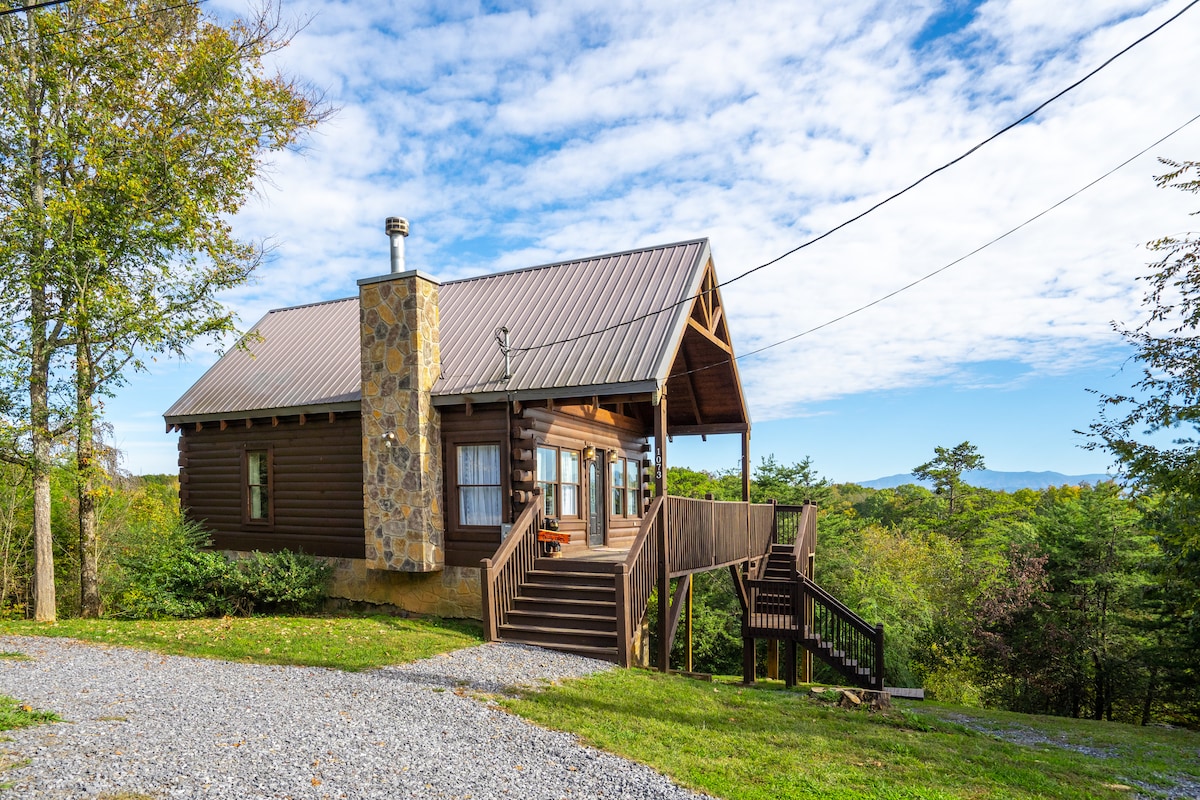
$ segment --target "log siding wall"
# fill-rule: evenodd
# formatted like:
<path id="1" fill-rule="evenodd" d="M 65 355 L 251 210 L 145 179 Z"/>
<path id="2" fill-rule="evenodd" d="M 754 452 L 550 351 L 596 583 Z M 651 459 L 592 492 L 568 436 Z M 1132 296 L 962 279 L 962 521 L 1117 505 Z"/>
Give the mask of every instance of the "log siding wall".
<path id="1" fill-rule="evenodd" d="M 211 534 L 216 549 L 274 551 L 292 549 L 315 555 L 354 558 L 364 558 L 364 538 L 361 423 L 358 414 L 338 414 L 332 421 L 324 414 L 310 416 L 302 426 L 298 416 L 280 418 L 274 426 L 270 418 L 254 420 L 248 429 L 244 420 L 230 420 L 223 431 L 217 422 L 184 425 L 179 442 L 180 458 L 181 503 L 187 517 L 203 525 Z M 270 523 L 244 521 L 245 500 L 243 454 L 246 450 L 270 450 L 272 515 Z"/>

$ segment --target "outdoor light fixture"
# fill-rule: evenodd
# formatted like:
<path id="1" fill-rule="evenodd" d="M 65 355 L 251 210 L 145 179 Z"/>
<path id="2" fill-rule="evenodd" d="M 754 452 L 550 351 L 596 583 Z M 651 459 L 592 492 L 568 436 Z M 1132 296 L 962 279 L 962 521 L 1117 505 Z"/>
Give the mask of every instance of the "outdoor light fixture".
<path id="1" fill-rule="evenodd" d="M 608 462 L 611 464 L 616 464 L 619 460 L 619 456 L 618 452 L 614 450 L 610 450 L 608 453 Z"/>
<path id="2" fill-rule="evenodd" d="M 394 432 L 389 431 L 382 434 L 383 443 L 386 448 L 390 448 L 394 446 L 396 442 L 396 436 Z"/>
<path id="3" fill-rule="evenodd" d="M 596 457 L 596 450 L 594 446 L 590 445 L 586 445 L 583 452 L 583 456 L 586 461 L 593 461 Z"/>

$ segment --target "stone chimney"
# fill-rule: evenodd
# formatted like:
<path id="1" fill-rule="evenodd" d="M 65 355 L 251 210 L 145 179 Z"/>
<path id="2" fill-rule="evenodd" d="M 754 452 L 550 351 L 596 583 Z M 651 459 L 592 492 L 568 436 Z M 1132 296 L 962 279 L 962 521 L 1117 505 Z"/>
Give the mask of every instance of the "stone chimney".
<path id="1" fill-rule="evenodd" d="M 433 572 L 444 568 L 444 528 L 440 417 L 432 403 L 431 390 L 440 373 L 438 282 L 426 275 L 412 270 L 358 280 L 360 297 L 362 415 L 366 552 L 368 568 L 408 572 Z"/>

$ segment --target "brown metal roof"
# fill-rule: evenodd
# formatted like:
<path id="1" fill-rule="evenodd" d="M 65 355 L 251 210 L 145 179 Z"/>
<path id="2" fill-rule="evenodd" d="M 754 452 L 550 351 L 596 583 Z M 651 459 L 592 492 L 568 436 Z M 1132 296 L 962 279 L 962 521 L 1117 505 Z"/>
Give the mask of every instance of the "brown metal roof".
<path id="1" fill-rule="evenodd" d="M 245 416 L 245 412 L 324 410 L 328 406 L 350 403 L 357 405 L 360 399 L 359 320 L 358 297 L 271 311 L 256 324 L 240 346 L 224 354 L 164 415 L 168 422 L 196 421 L 231 416 Z"/>
<path id="2" fill-rule="evenodd" d="M 696 292 L 710 253 L 707 240 L 693 241 L 588 258 L 444 284 L 440 289 L 442 373 L 433 393 L 445 399 L 469 396 L 479 400 L 511 394 L 515 398 L 552 395 L 564 391 L 601 394 L 628 391 L 651 391 L 664 381 L 690 305 L 684 301 Z M 512 348 L 512 378 L 504 380 L 504 357 L 494 337 L 500 326 L 508 326 Z M 545 345 L 526 352 L 520 348 Z"/>
<path id="3" fill-rule="evenodd" d="M 666 384 L 691 305 L 686 300 L 696 294 L 710 258 L 708 240 L 702 239 L 559 263 L 442 284 L 439 291 L 442 376 L 434 388 L 435 402 L 453 403 L 466 396 L 476 400 L 653 391 Z M 261 339 L 227 353 L 163 415 L 173 423 L 285 410 L 300 411 L 360 401 L 359 318 L 357 298 L 271 311 L 252 329 Z M 504 359 L 494 334 L 501 325 L 509 327 L 513 377 L 504 380 Z"/>

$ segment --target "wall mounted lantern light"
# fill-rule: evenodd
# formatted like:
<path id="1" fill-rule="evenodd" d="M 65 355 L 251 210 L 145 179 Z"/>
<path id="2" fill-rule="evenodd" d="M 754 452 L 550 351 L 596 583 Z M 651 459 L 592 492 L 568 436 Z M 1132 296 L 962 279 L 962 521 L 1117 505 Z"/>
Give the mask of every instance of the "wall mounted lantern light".
<path id="1" fill-rule="evenodd" d="M 583 451 L 583 456 L 586 461 L 593 461 L 596 457 L 596 448 L 590 444 L 586 445 Z"/>
<path id="2" fill-rule="evenodd" d="M 618 452 L 615 450 L 609 450 L 607 459 L 610 464 L 616 464 L 619 460 L 620 457 Z"/>

